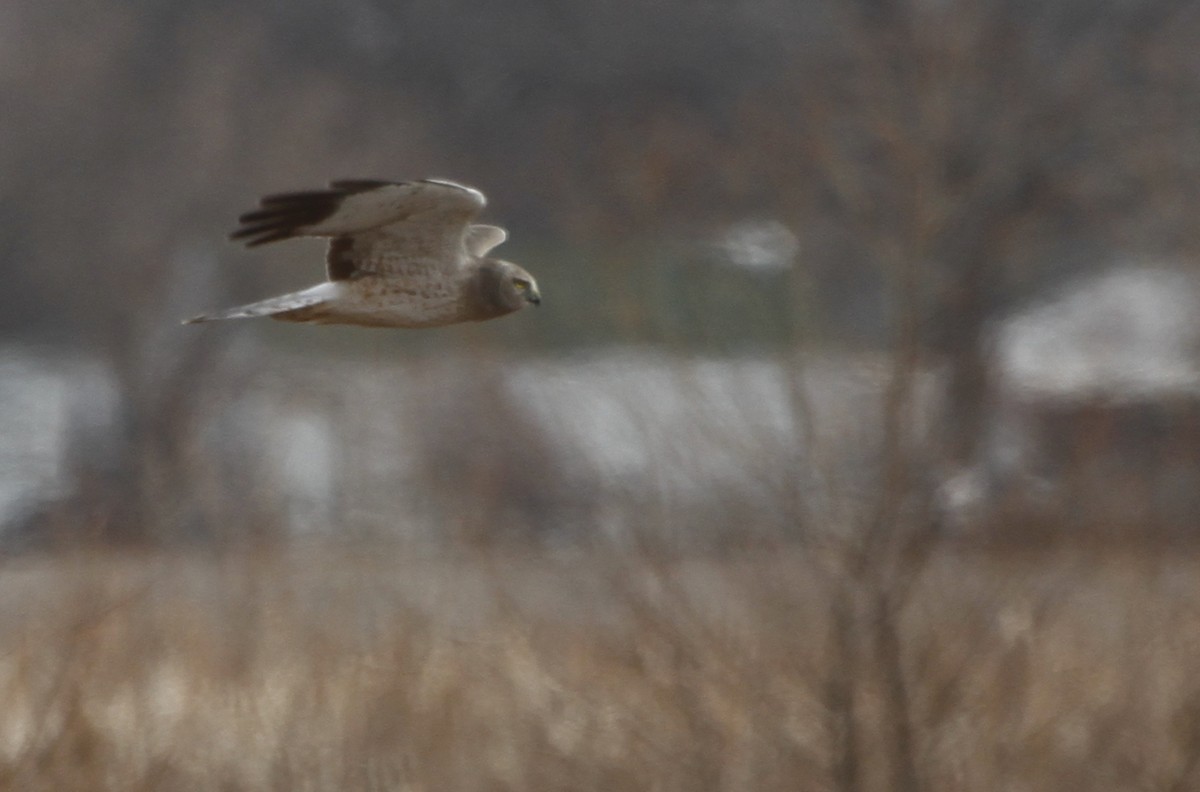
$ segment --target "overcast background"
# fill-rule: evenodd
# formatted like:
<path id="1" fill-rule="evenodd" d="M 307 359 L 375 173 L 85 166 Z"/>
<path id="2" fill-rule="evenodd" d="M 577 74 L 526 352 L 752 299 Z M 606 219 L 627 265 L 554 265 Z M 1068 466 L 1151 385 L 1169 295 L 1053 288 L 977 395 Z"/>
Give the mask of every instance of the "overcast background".
<path id="1" fill-rule="evenodd" d="M 1200 4 L 1190 0 L 411 0 L 0 0 L 0 783 L 23 792 L 86 790 L 816 790 L 1186 790 L 1200 787 L 1200 555 Z M 311 285 L 323 276 L 322 244 L 303 240 L 246 252 L 225 236 L 261 194 L 318 187 L 331 178 L 459 179 L 489 194 L 487 217 L 512 232 L 501 252 L 538 276 L 544 305 L 490 323 L 425 331 L 316 327 L 262 321 L 180 326 L 183 317 Z"/>
<path id="2" fill-rule="evenodd" d="M 300 520 L 332 530 L 407 523 L 424 507 L 436 534 L 464 492 L 508 492 L 519 523 L 584 524 L 631 502 L 630 481 L 663 498 L 662 484 L 709 453 L 689 445 L 705 434 L 740 436 L 744 453 L 727 464 L 749 480 L 818 480 L 794 465 L 815 450 L 804 432 L 837 425 L 828 410 L 854 403 L 858 440 L 829 441 L 857 499 L 897 426 L 919 440 L 921 485 L 958 504 L 1047 472 L 1036 452 L 1047 400 L 1194 401 L 1196 320 L 1186 296 L 1195 273 L 1200 197 L 1200 14 L 1185 1 L 870 3 L 865 2 L 427 3 L 16 2 L 0 11 L 0 263 L 0 335 L 6 351 L 6 520 L 143 537 L 238 535 Z M 450 177 L 482 188 L 492 199 L 486 218 L 511 228 L 503 254 L 538 274 L 545 306 L 490 324 L 417 333 L 248 323 L 180 328 L 182 316 L 307 285 L 321 277 L 321 245 L 302 241 L 248 253 L 224 240 L 235 218 L 261 195 L 351 177 Z M 1057 325 L 1036 314 L 1117 269 L 1131 275 Z M 699 360 L 723 366 L 725 413 L 705 414 L 690 395 Z M 887 394 L 913 391 L 920 378 L 937 380 L 911 399 L 937 415 L 929 424 L 883 417 Z M 785 385 L 803 357 L 825 361 L 811 393 Z M 354 421 L 399 432 L 390 442 L 352 439 Z M 538 370 L 569 383 L 555 401 L 535 383 Z M 587 461 L 581 442 L 624 460 L 625 469 Z M 738 361 L 775 365 L 758 380 L 741 375 Z M 453 486 L 474 465 L 489 485 Z M 409 486 L 390 487 L 396 464 L 413 471 Z M 708 463 L 697 482 L 737 477 Z M 354 480 L 397 501 L 354 496 Z M 357 393 L 393 377 L 391 395 Z M 643 429 L 622 436 L 613 414 Z M 429 418 L 452 403 L 460 420 Z M 1002 329 L 1021 315 L 1033 329 Z M 618 389 L 585 409 L 583 399 Z"/>

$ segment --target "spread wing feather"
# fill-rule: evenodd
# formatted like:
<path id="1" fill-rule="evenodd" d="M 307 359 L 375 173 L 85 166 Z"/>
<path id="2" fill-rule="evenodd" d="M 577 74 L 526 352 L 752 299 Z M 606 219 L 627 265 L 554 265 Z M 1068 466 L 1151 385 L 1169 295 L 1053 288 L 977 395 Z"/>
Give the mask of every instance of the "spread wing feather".
<path id="1" fill-rule="evenodd" d="M 412 182 L 388 182 L 373 180 L 340 180 L 331 182 L 328 190 L 276 194 L 261 198 L 259 209 L 243 214 L 230 238 L 243 241 L 250 247 L 299 236 L 343 236 L 378 230 L 401 241 L 441 255 L 456 255 L 461 251 L 467 226 L 486 204 L 483 194 L 472 188 L 442 180 L 426 179 Z"/>

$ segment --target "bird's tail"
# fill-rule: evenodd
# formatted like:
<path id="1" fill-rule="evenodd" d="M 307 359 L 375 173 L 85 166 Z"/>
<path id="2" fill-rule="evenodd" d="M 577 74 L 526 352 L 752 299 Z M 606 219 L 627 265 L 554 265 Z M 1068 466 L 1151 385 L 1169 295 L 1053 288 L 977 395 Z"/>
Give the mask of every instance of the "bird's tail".
<path id="1" fill-rule="evenodd" d="M 335 296 L 335 283 L 324 283 L 303 291 L 280 296 L 208 314 L 202 314 L 183 321 L 184 325 L 219 320 L 253 318 L 268 316 L 284 319 L 292 319 L 304 322 L 312 312 L 304 309 L 315 309 L 327 303 Z"/>

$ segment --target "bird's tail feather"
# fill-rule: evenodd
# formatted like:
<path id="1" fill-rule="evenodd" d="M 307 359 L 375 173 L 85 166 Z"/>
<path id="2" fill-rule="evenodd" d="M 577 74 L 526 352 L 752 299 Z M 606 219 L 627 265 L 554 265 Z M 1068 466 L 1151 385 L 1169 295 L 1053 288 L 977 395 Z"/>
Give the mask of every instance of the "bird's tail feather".
<path id="1" fill-rule="evenodd" d="M 209 314 L 203 314 L 184 320 L 183 324 L 190 324 L 221 320 L 276 316 L 284 319 L 281 315 L 307 308 L 313 308 L 326 302 L 333 296 L 330 292 L 330 287 L 334 284 L 326 283 L 303 291 L 275 297 Z"/>

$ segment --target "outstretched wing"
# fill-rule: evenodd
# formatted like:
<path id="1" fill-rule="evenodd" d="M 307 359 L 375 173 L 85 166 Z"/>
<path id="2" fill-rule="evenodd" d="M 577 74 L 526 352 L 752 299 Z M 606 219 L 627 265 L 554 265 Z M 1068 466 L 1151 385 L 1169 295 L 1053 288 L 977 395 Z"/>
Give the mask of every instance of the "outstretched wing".
<path id="1" fill-rule="evenodd" d="M 486 199 L 478 190 L 444 180 L 426 179 L 412 182 L 391 182 L 367 180 L 344 180 L 331 182 L 328 190 L 279 194 L 262 197 L 259 209 L 242 215 L 239 219 L 240 225 L 231 235 L 231 239 L 242 240 L 250 247 L 299 236 L 350 237 L 365 234 L 388 238 L 387 244 L 397 252 L 407 251 L 414 257 L 456 261 L 465 252 L 464 237 L 470 221 L 485 207 Z"/>

